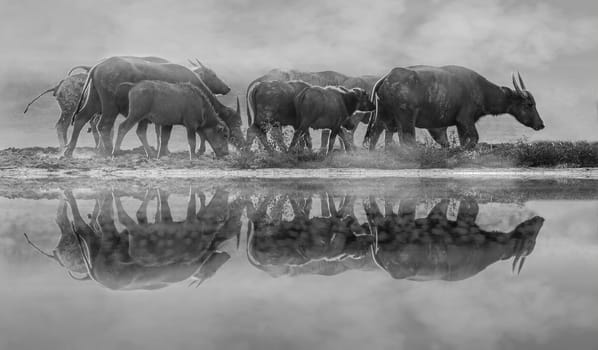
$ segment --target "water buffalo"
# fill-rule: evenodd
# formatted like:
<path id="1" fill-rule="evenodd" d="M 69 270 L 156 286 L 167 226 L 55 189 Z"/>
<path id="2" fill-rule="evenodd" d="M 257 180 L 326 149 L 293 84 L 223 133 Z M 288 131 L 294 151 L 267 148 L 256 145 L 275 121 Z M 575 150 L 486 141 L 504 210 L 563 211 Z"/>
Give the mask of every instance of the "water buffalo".
<path id="1" fill-rule="evenodd" d="M 348 139 L 349 135 L 345 134 L 345 130 L 352 130 L 358 122 L 360 116 L 353 116 L 355 111 L 362 111 L 366 112 L 375 110 L 375 105 L 370 101 L 366 91 L 359 88 L 354 88 L 350 90 L 340 87 L 310 87 L 301 91 L 295 98 L 295 107 L 297 119 L 297 125 L 290 148 L 295 148 L 299 139 L 310 133 L 308 128 L 319 129 L 331 129 L 331 140 L 335 140 L 336 136 L 339 135 L 344 139 L 347 147 L 347 151 L 351 151 L 352 139 Z M 329 141 L 328 152 L 332 151 L 334 143 Z"/>
<path id="2" fill-rule="evenodd" d="M 198 285 L 214 274 L 231 256 L 220 248 L 230 239 L 239 236 L 240 232 L 226 232 L 227 221 L 231 219 L 235 220 L 239 215 L 229 215 L 228 192 L 218 190 L 207 206 L 203 203 L 204 195 L 198 191 L 190 191 L 186 219 L 180 222 L 173 221 L 168 201 L 168 193 L 158 190 L 147 190 L 136 216 L 137 221 L 130 217 L 124 209 L 119 195 L 104 190 L 94 193 L 96 204 L 90 223 L 86 223 L 81 216 L 75 198 L 71 192 L 67 190 L 65 196 L 72 212 L 72 223 L 64 213 L 64 228 L 68 226 L 75 239 L 69 238 L 68 252 L 75 257 L 74 264 L 61 263 L 75 279 L 74 273 L 83 274 L 76 279 L 91 279 L 112 290 L 150 290 L 163 288 L 171 284 L 188 280 Z M 154 223 L 148 223 L 147 210 L 150 201 L 157 196 L 158 204 Z M 118 222 L 124 226 L 124 231 L 117 231 L 113 205 L 116 205 Z M 201 198 L 200 211 L 196 210 L 196 193 Z"/>
<path id="3" fill-rule="evenodd" d="M 371 118 L 364 142 L 368 142 L 371 136 L 371 129 L 379 117 L 384 124 L 393 118 L 400 129 L 400 141 L 410 144 L 415 144 L 415 127 L 431 129 L 456 125 L 461 145 L 467 148 L 475 147 L 479 138 L 475 123 L 484 115 L 512 114 L 520 123 L 536 130 L 544 129 L 544 124 L 537 111 L 534 98 L 526 88 L 520 75 L 517 82 L 513 74 L 513 83 L 515 90 L 494 84 L 472 70 L 458 66 L 433 67 L 429 66 L 413 66 L 406 68 L 395 68 L 377 82 L 373 89 L 372 95 L 377 101 L 377 117 Z M 431 134 L 436 139 L 442 136 Z"/>
<path id="4" fill-rule="evenodd" d="M 333 71 L 309 72 L 305 72 L 294 70 L 287 70 L 273 69 L 264 75 L 256 79 L 249 84 L 246 92 L 247 112 L 250 121 L 249 125 L 252 125 L 251 120 L 251 113 L 252 111 L 255 119 L 259 118 L 260 110 L 260 106 L 251 106 L 252 104 L 250 97 L 254 88 L 257 88 L 257 84 L 262 82 L 273 81 L 287 82 L 290 81 L 302 81 L 311 85 L 318 86 L 342 86 L 349 89 L 358 87 L 371 92 L 374 85 L 380 78 L 372 75 L 365 75 L 356 77 L 352 77 Z M 321 151 L 327 150 L 327 146 L 330 134 L 328 130 L 323 130 L 321 138 Z M 261 99 L 264 109 L 277 110 L 278 101 L 273 101 L 274 106 L 270 106 L 268 100 Z M 366 124 L 369 121 L 371 113 L 355 112 L 361 114 L 361 121 Z M 277 128 L 272 130 L 280 134 L 280 130 Z M 290 118 L 279 115 L 272 116 L 277 117 Z M 348 130 L 352 135 L 355 130 Z M 276 118 L 271 121 L 277 123 Z"/>
<path id="5" fill-rule="evenodd" d="M 269 196 L 255 207 L 248 207 L 248 217 L 254 228 L 247 242 L 247 254 L 249 262 L 259 269 L 265 271 L 275 278 L 284 275 L 293 276 L 303 274 L 335 275 L 351 269 L 364 268 L 368 263 L 371 243 L 373 239 L 357 221 L 353 210 L 355 197 L 344 196 L 337 212 L 333 196 L 325 192 L 320 194 L 320 215 L 310 218 L 311 204 L 311 195 L 307 198 L 300 194 L 293 193 L 276 200 L 273 196 Z M 280 206 L 289 200 L 294 217 L 289 221 L 282 220 Z M 267 212 L 269 203 L 273 204 L 270 218 Z"/>
<path id="6" fill-rule="evenodd" d="M 473 199 L 461 200 L 456 220 L 451 222 L 447 217 L 448 200 L 441 200 L 430 212 L 426 218 L 415 219 L 415 202 L 410 200 L 402 200 L 398 212 L 394 214 L 392 202 L 387 202 L 384 217 L 374 200 L 371 198 L 363 204 L 367 215 L 371 233 L 375 238 L 372 255 L 377 265 L 388 272 L 393 278 L 423 281 L 428 280 L 437 280 L 456 281 L 465 279 L 475 275 L 497 261 L 513 258 L 513 270 L 521 271 L 525 259 L 533 250 L 536 238 L 545 220 L 537 216 L 523 222 L 510 232 L 485 231 L 479 228 L 476 222 L 479 207 Z"/>
<path id="7" fill-rule="evenodd" d="M 63 150 L 67 143 L 67 132 L 71 117 L 77 106 L 77 103 L 83 89 L 83 86 L 87 77 L 87 73 L 70 74 L 77 69 L 82 69 L 89 71 L 90 67 L 86 66 L 76 66 L 69 71 L 66 77 L 55 86 L 43 92 L 32 100 L 26 107 L 23 113 L 26 113 L 31 105 L 42 96 L 51 92 L 55 98 L 61 111 L 59 119 L 55 126 L 57 133 L 60 149 Z M 91 129 L 97 146 L 100 138 L 94 123 L 97 123 L 98 118 L 92 118 L 90 122 L 92 124 Z"/>
<path id="8" fill-rule="evenodd" d="M 64 153 L 69 158 L 74 150 L 79 133 L 83 125 L 96 113 L 103 114 L 97 126 L 100 133 L 104 154 L 112 154 L 112 141 L 111 134 L 117 115 L 121 113 L 126 116 L 128 111 L 121 109 L 128 104 L 118 104 L 116 100 L 116 93 L 119 85 L 126 82 L 135 83 L 144 80 L 157 80 L 175 83 L 180 82 L 190 82 L 198 87 L 212 100 L 216 100 L 212 92 L 219 94 L 227 94 L 231 89 L 219 79 L 213 71 L 203 65 L 193 71 L 185 67 L 160 58 L 152 57 L 111 57 L 100 62 L 91 69 L 84 87 L 85 93 L 81 95 L 78 105 L 72 118 L 72 122 L 75 126 L 69 143 Z"/>
<path id="9" fill-rule="evenodd" d="M 202 90 L 192 83 L 169 83 L 162 81 L 145 80 L 136 84 L 130 83 L 123 83 L 118 86 L 117 99 L 128 101 L 128 118 L 119 125 L 114 151 L 118 151 L 125 135 L 131 128 L 146 119 L 162 127 L 158 149 L 158 157 L 163 155 L 168 143 L 171 129 L 173 125 L 182 125 L 186 126 L 190 160 L 195 157 L 196 139 L 195 133 L 199 133 L 207 139 L 218 157 L 228 154 L 227 145 L 228 127 L 219 117 L 209 99 Z M 140 131 L 138 127 L 137 134 L 142 143 L 148 157 L 152 156 L 144 128 Z"/>
<path id="10" fill-rule="evenodd" d="M 256 83 L 250 91 L 247 97 L 247 115 L 249 127 L 247 131 L 247 144 L 251 145 L 256 135 L 267 150 L 273 150 L 267 139 L 266 134 L 269 128 L 280 126 L 289 126 L 298 127 L 298 121 L 295 112 L 294 100 L 298 93 L 311 85 L 301 81 L 266 81 Z M 281 149 L 286 150 L 286 146 L 281 134 L 273 139 Z M 251 119 L 251 111 L 254 116 L 253 122 Z"/>

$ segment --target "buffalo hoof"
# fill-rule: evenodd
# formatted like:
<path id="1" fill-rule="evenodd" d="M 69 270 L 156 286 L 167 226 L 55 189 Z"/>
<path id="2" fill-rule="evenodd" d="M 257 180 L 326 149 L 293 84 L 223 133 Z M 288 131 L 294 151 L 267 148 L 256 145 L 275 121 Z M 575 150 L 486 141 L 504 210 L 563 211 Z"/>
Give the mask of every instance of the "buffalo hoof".
<path id="1" fill-rule="evenodd" d="M 60 159 L 68 159 L 72 158 L 73 151 L 68 149 L 65 149 L 60 156 Z"/>
<path id="2" fill-rule="evenodd" d="M 115 150 L 111 153 L 111 157 L 113 158 L 124 155 L 124 151 L 120 150 Z M 103 153 L 101 152 L 97 152 L 98 157 L 99 156 L 103 156 Z"/>

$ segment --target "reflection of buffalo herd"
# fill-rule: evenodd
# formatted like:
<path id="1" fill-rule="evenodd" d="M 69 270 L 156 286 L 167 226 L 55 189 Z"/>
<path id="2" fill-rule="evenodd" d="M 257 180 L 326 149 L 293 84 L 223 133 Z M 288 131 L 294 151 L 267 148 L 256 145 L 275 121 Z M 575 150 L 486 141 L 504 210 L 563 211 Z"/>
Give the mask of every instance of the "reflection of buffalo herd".
<path id="1" fill-rule="evenodd" d="M 89 122 L 99 151 L 106 155 L 117 154 L 124 136 L 135 124 L 137 134 L 148 156 L 154 155 L 146 136 L 148 123 L 154 123 L 156 127 L 158 156 L 165 155 L 173 125 L 183 125 L 187 130 L 191 158 L 195 156 L 196 134 L 201 138 L 200 154 L 204 151 L 206 139 L 218 157 L 228 154 L 228 143 L 240 150 L 249 149 L 256 137 L 267 149 L 274 149 L 266 137 L 271 130 L 274 144 L 284 150 L 288 150 L 280 131 L 281 126 L 292 126 L 295 130 L 290 148 L 295 150 L 306 145 L 311 148 L 309 129 L 322 129 L 322 149 L 330 151 L 338 134 L 346 150 L 353 148 L 353 134 L 360 122 L 368 125 L 363 143 L 373 149 L 382 131 L 386 130 L 386 144 L 391 142 L 393 133 L 398 132 L 402 143 L 409 144 L 415 143 L 415 127 L 427 129 L 432 138 L 443 147 L 448 147 L 447 127 L 456 126 L 461 146 L 474 147 L 479 139 L 475 124 L 482 116 L 508 114 L 513 116 L 521 123 L 537 131 L 545 127 L 537 111 L 534 98 L 526 88 L 520 75 L 513 75 L 513 88 L 495 85 L 474 71 L 458 66 L 431 67 L 425 66 L 398 67 L 381 77 L 369 75 L 351 77 L 332 71 L 308 72 L 273 70 L 251 82 L 246 91 L 248 129 L 246 136 L 241 132 L 242 121 L 239 99 L 235 110 L 224 105 L 215 96 L 228 94 L 231 90 L 215 73 L 197 60 L 188 68 L 157 57 L 139 57 L 123 56 L 104 59 L 93 67 L 77 66 L 88 70 L 88 74 L 69 75 L 56 86 L 41 94 L 53 92 L 63 112 L 56 126 L 60 143 L 66 157 L 73 155 L 81 129 Z M 119 125 L 115 146 L 112 139 L 115 120 L 120 113 L 128 119 Z M 67 143 L 66 132 L 70 122 L 74 125 L 71 137 Z"/>
<path id="2" fill-rule="evenodd" d="M 513 270 L 521 271 L 525 258 L 533 251 L 536 238 L 544 220 L 537 216 L 523 222 L 509 232 L 485 231 L 476 224 L 478 204 L 470 199 L 460 201 L 456 219 L 452 220 L 447 217 L 448 200 L 441 200 L 424 218 L 416 218 L 416 201 L 402 198 L 397 212 L 391 200 L 386 200 L 383 212 L 373 197 L 362 202 L 366 220 L 361 224 L 355 214 L 355 197 L 348 196 L 341 197 L 338 207 L 332 195 L 324 192 L 316 196 L 296 193 L 255 197 L 242 195 L 233 198 L 227 191 L 218 189 L 207 204 L 203 192 L 190 190 L 185 220 L 173 221 L 166 191 L 150 190 L 143 196 L 135 219 L 129 216 L 121 203 L 123 195 L 109 191 L 100 191 L 93 195 L 95 202 L 93 213 L 85 220 L 72 193 L 66 190 L 59 206 L 56 219 L 62 235 L 52 254 L 46 253 L 30 242 L 35 248 L 61 265 L 75 279 L 92 279 L 108 288 L 117 290 L 154 289 L 187 280 L 199 284 L 214 274 L 231 256 L 226 251 L 231 245 L 239 247 L 245 208 L 247 217 L 246 254 L 251 265 L 274 276 L 307 274 L 334 275 L 350 270 L 385 270 L 395 279 L 457 281 L 473 276 L 499 260 L 513 259 Z M 148 206 L 156 198 L 157 205 L 155 219 L 148 220 Z M 312 215 L 312 197 L 320 200 L 319 215 Z M 72 214 L 72 220 L 67 216 L 68 206 Z M 201 205 L 197 209 L 197 196 Z"/>

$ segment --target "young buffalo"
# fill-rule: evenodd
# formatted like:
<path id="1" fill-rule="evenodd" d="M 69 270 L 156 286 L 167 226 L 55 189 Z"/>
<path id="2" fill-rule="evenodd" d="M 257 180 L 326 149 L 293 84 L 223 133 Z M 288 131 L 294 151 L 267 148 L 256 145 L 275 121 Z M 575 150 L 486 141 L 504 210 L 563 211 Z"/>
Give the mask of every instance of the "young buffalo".
<path id="1" fill-rule="evenodd" d="M 345 130 L 352 130 L 362 117 L 357 115 L 356 120 L 349 118 L 356 111 L 368 112 L 375 110 L 375 105 L 370 101 L 367 92 L 360 88 L 355 88 L 348 90 L 342 87 L 334 87 L 330 86 L 322 88 L 313 86 L 305 89 L 295 97 L 295 108 L 298 121 L 298 126 L 295 131 L 291 145 L 291 149 L 296 146 L 299 139 L 308 134 L 309 128 L 318 129 L 330 129 L 331 133 L 330 140 L 334 141 L 338 134 L 344 139 L 347 147 L 347 151 L 350 151 L 352 140 L 346 140 L 347 134 Z M 331 152 L 335 142 L 329 142 L 328 148 L 328 152 Z M 309 137 L 305 139 L 309 143 Z"/>
<path id="2" fill-rule="evenodd" d="M 161 81 L 143 81 L 137 84 L 129 83 L 123 83 L 118 86 L 117 99 L 128 98 L 129 104 L 129 117 L 119 125 L 115 149 L 119 149 L 125 135 L 134 125 L 143 120 L 148 120 L 163 127 L 162 129 L 169 128 L 175 125 L 184 125 L 187 129 L 190 159 L 195 157 L 196 138 L 194 134 L 199 133 L 207 139 L 217 156 L 220 157 L 228 154 L 228 128 L 218 116 L 209 100 L 200 89 L 189 83 L 169 83 Z M 162 132 L 158 149 L 158 157 L 162 156 L 168 144 L 167 132 Z M 149 158 L 151 151 L 145 133 L 137 133 Z"/>

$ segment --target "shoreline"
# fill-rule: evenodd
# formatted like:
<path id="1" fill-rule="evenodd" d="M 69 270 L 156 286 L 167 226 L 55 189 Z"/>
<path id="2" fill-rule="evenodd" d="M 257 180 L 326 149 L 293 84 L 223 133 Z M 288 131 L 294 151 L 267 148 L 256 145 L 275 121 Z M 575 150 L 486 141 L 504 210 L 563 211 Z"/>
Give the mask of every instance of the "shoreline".
<path id="1" fill-rule="evenodd" d="M 207 168 L 190 169 L 183 168 L 128 169 L 110 168 L 81 170 L 77 169 L 46 169 L 21 167 L 11 168 L 0 168 L 0 178 L 17 179 L 87 178 L 102 179 L 130 179 L 142 178 L 151 179 L 218 178 L 232 179 L 237 178 L 272 179 L 297 178 L 313 179 L 324 178 L 353 179 L 370 178 L 479 178 L 522 179 L 598 179 L 598 168 L 491 168 L 421 169 L 399 169 L 395 170 L 354 168 L 329 168 L 311 169 L 289 168 L 267 168 L 250 170 Z"/>

